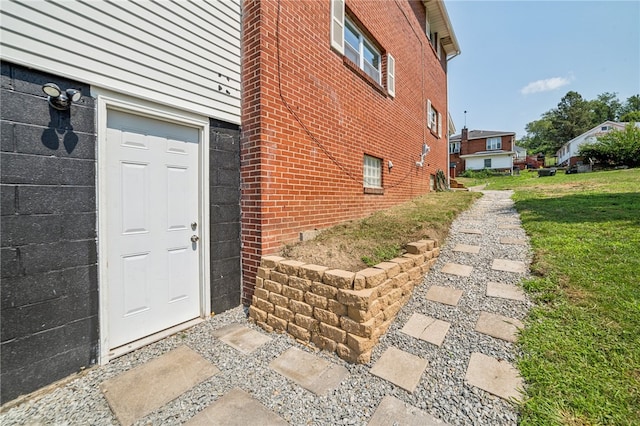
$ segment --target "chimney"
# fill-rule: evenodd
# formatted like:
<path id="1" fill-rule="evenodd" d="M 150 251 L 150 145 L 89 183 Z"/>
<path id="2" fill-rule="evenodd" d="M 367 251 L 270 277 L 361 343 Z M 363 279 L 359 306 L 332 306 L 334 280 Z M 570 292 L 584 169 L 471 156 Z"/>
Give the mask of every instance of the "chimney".
<path id="1" fill-rule="evenodd" d="M 468 154 L 467 150 L 468 140 L 468 129 L 465 125 L 462 130 L 461 132 L 460 153 L 458 154 L 463 155 Z"/>

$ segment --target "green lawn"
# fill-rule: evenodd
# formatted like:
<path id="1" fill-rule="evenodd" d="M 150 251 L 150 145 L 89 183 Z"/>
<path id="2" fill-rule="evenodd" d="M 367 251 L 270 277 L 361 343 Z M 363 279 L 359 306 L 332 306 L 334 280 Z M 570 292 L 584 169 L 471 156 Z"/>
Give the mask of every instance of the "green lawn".
<path id="1" fill-rule="evenodd" d="M 525 282 L 525 288 L 537 303 L 519 340 L 523 354 L 519 362 L 519 368 L 527 383 L 528 398 L 522 407 L 522 424 L 531 425 L 561 424 L 578 425 L 604 424 L 640 425 L 640 169 L 553 176 L 538 178 L 536 173 L 524 173 L 520 176 L 489 178 L 464 184 L 488 183 L 487 189 L 515 189 L 514 200 L 532 244 L 535 255 L 532 268 L 536 277 Z"/>

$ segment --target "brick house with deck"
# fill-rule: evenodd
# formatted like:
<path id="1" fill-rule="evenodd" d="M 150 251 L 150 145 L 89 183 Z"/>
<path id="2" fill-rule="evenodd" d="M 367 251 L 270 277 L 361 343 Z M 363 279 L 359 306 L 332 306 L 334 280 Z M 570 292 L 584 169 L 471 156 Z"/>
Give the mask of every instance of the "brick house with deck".
<path id="1" fill-rule="evenodd" d="M 515 150 L 515 133 L 503 131 L 475 130 L 469 131 L 465 126 L 460 134 L 450 137 L 449 142 L 450 163 L 449 168 L 450 177 L 454 178 L 466 170 L 476 170 L 487 169 L 512 172 L 513 166 L 513 159 L 516 154 Z"/>

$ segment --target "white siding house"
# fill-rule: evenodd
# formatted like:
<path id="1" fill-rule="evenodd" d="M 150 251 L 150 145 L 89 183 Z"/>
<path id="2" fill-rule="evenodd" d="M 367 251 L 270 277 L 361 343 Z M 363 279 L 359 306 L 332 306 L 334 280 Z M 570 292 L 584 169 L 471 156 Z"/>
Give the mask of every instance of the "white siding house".
<path id="1" fill-rule="evenodd" d="M 593 143 L 597 141 L 597 137 L 605 134 L 613 130 L 624 130 L 626 123 L 610 121 L 605 121 L 605 122 L 595 127 L 571 140 L 566 143 L 557 151 L 556 155 L 558 159 L 557 164 L 561 166 L 565 166 L 574 165 L 578 160 L 580 146 L 586 143 Z"/>
<path id="2" fill-rule="evenodd" d="M 188 327 L 216 313 L 238 306 L 242 287 L 240 249 L 241 0 L 57 0 L 1 0 L 0 9 L 2 168 L 2 295 L 2 404 L 95 363 L 102 363 Z"/>
<path id="3" fill-rule="evenodd" d="M 487 152 L 485 153 L 476 153 L 471 155 L 459 156 L 466 160 L 466 170 L 498 169 L 507 169 L 511 170 L 513 166 L 513 153 L 511 152 L 503 153 Z"/>
<path id="4" fill-rule="evenodd" d="M 74 1 L 13 0 L 2 2 L 2 13 L 0 45 L 3 60 L 85 82 L 91 85 L 226 121 L 240 124 L 240 39 L 241 29 L 240 0 L 152 1 L 135 1 L 120 2 L 94 1 L 88 2 Z"/>

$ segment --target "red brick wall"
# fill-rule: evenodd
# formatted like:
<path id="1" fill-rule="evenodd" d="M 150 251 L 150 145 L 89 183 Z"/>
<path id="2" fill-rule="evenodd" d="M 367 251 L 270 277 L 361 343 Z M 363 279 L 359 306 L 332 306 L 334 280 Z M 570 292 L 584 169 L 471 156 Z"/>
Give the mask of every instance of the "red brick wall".
<path id="1" fill-rule="evenodd" d="M 380 1 L 346 0 L 347 14 L 363 25 L 385 56 L 382 68 L 382 87 L 376 84 L 330 48 L 330 1 L 271 0 L 267 1 L 244 0 L 243 5 L 243 47 L 242 146 L 241 157 L 242 183 L 243 301 L 249 304 L 260 256 L 277 251 L 283 243 L 297 240 L 301 231 L 323 228 L 388 207 L 429 191 L 429 177 L 439 169 L 447 170 L 447 120 L 446 75 L 417 18 L 416 5 L 403 1 Z M 363 158 L 364 154 L 382 158 L 384 195 L 363 194 Z M 426 99 L 442 114 L 443 138 L 439 139 L 426 128 Z M 396 98 L 390 97 L 386 90 L 386 52 L 394 56 L 396 63 Z M 417 167 L 423 142 L 432 147 L 421 168 Z M 394 166 L 390 173 L 386 166 L 390 159 Z"/>
<path id="2" fill-rule="evenodd" d="M 487 151 L 487 138 L 481 138 L 477 139 L 474 139 L 467 142 L 461 142 L 461 150 L 460 154 L 463 155 L 470 154 L 483 151 Z M 512 149 L 512 147 L 514 136 L 512 135 L 504 135 L 501 137 L 502 141 L 502 145 L 501 150 L 507 151 Z"/>

